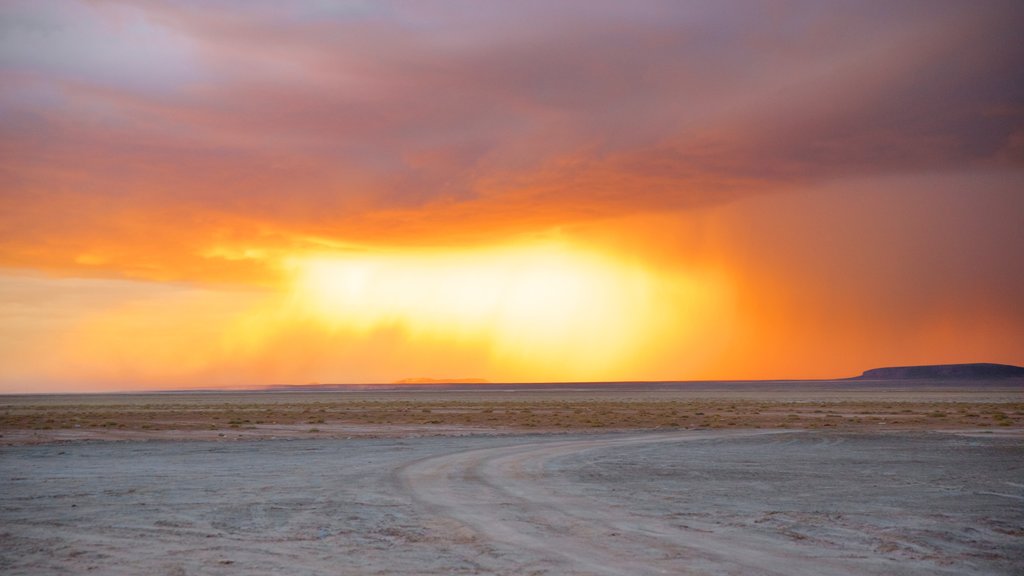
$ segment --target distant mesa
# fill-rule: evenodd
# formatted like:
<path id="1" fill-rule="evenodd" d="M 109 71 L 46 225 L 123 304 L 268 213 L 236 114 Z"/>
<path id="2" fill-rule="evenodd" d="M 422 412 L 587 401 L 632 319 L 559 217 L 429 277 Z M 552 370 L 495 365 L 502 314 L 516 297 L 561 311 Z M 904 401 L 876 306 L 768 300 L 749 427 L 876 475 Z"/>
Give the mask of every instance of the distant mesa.
<path id="1" fill-rule="evenodd" d="M 894 380 L 899 379 L 986 379 L 1024 377 L 1024 367 L 1010 365 L 989 363 L 970 363 L 968 364 L 958 364 L 911 366 L 887 367 L 866 370 L 858 379 Z"/>
<path id="2" fill-rule="evenodd" d="M 443 378 L 439 379 L 422 377 L 406 378 L 395 381 L 393 384 L 486 384 L 490 383 L 488 380 L 479 378 Z"/>

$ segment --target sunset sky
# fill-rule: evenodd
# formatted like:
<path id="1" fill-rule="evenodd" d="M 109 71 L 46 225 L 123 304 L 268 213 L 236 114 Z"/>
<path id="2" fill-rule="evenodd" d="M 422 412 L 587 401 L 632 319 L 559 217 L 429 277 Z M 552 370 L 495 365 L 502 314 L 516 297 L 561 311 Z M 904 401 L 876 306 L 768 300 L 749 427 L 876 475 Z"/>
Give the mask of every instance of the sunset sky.
<path id="1" fill-rule="evenodd" d="M 408 377 L 481 378 L 496 381 L 735 379 L 846 377 L 883 365 L 967 362 L 1024 363 L 1024 2 L 1010 1 L 725 2 L 477 1 L 344 2 L 14 1 L 0 6 L 0 392 L 129 390 L 276 384 L 389 382 Z"/>

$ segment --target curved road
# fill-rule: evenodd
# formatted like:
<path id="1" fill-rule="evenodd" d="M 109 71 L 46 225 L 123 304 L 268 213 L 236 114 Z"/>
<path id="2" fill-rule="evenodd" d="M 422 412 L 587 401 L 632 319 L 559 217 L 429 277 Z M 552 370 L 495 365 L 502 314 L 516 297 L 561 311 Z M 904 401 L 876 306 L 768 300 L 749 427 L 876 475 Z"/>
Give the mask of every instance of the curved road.
<path id="1" fill-rule="evenodd" d="M 505 573 L 560 573 L 606 575 L 631 574 L 776 574 L 780 575 L 857 574 L 874 573 L 882 567 L 835 556 L 834 551 L 808 546 L 795 547 L 777 537 L 713 524 L 669 522 L 671 515 L 654 516 L 582 495 L 544 468 L 547 461 L 583 451 L 666 442 L 704 441 L 781 433 L 777 431 L 717 432 L 702 431 L 587 438 L 557 441 L 543 440 L 503 447 L 476 449 L 423 459 L 403 467 L 397 475 L 413 498 L 464 535 L 468 530 L 482 568 Z"/>

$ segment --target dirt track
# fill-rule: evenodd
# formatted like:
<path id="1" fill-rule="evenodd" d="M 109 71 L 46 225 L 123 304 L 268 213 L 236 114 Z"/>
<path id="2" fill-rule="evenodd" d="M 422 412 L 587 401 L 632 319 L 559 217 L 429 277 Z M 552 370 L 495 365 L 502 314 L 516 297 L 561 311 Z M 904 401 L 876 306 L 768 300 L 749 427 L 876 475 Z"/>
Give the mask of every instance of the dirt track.
<path id="1" fill-rule="evenodd" d="M 726 430 L 636 434 L 226 442 L 103 442 L 0 448 L 0 569 L 7 574 L 111 573 L 116 574 L 849 574 L 1015 574 L 1024 569 L 1024 444 L 1018 434 L 887 433 L 883 434 Z"/>
<path id="2" fill-rule="evenodd" d="M 468 528 L 479 539 L 475 542 L 501 557 L 516 558 L 527 571 L 542 573 L 619 574 L 774 574 L 785 575 L 914 573 L 924 566 L 905 565 L 897 568 L 882 554 L 877 556 L 837 543 L 791 532 L 755 530 L 751 524 L 740 529 L 694 515 L 682 523 L 670 521 L 672 514 L 645 513 L 601 499 L 580 495 L 560 476 L 552 476 L 546 464 L 568 456 L 581 460 L 590 452 L 658 449 L 658 444 L 688 442 L 723 443 L 741 439 L 758 441 L 763 449 L 770 450 L 780 439 L 818 448 L 837 446 L 845 440 L 841 437 L 821 438 L 766 437 L 780 432 L 749 432 L 681 433 L 580 439 L 558 442 L 547 441 L 467 451 L 431 458 L 409 465 L 399 474 L 410 492 L 436 515 L 449 518 Z M 898 521 L 868 528 L 898 539 Z M 956 564 L 956 559 L 946 557 L 922 572 L 942 573 L 942 564 Z M 895 551 L 901 547 L 891 542 L 873 549 Z M 809 532 L 821 527 L 808 523 L 803 528 Z M 964 573 L 962 566 L 948 573 Z M 737 504 L 745 496 L 736 493 Z"/>
<path id="3" fill-rule="evenodd" d="M 778 573 L 803 574 L 788 560 L 781 565 L 770 550 L 752 548 L 753 542 L 736 543 L 735 539 L 706 537 L 706 531 L 680 530 L 654 517 L 640 517 L 621 509 L 609 508 L 598 500 L 560 495 L 543 482 L 545 463 L 559 457 L 604 448 L 768 434 L 762 433 L 681 433 L 580 439 L 558 442 L 546 441 L 460 452 L 419 461 L 403 469 L 400 475 L 410 493 L 437 515 L 448 517 L 469 528 L 487 545 L 527 561 L 535 571 L 574 572 L 593 574 L 653 574 L 678 573 L 691 567 L 696 558 L 725 567 L 763 568 L 765 573 L 776 573 L 766 566 L 777 566 Z M 821 564 L 805 572 L 821 574 Z"/>

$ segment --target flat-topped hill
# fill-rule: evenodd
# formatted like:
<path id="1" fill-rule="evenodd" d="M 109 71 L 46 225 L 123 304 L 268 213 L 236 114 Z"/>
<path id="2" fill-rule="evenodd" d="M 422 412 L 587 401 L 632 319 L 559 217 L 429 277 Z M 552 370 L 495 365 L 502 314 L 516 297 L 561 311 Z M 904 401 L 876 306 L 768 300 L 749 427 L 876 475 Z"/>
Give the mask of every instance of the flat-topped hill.
<path id="1" fill-rule="evenodd" d="M 867 370 L 856 379 L 927 379 L 931 378 L 940 379 L 982 379 L 1024 377 L 1024 367 L 1010 365 L 990 363 L 970 363 L 960 364 L 884 367 Z"/>

